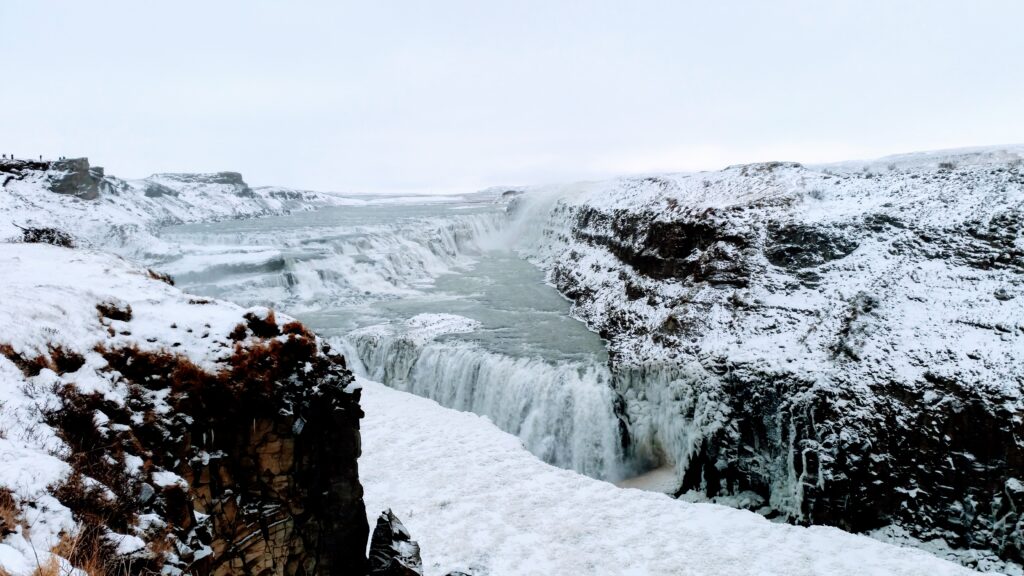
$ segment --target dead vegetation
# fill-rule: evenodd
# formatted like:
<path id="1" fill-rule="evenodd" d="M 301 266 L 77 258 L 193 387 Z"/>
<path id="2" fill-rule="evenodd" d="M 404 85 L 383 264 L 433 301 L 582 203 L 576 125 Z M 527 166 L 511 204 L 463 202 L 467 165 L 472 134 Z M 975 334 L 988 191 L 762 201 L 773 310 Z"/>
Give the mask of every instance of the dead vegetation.
<path id="1" fill-rule="evenodd" d="M 97 303 L 96 308 L 100 316 L 107 319 L 127 322 L 131 320 L 133 316 L 132 309 L 128 303 L 108 301 Z"/>
<path id="2" fill-rule="evenodd" d="M 31 576 L 63 576 L 61 573 L 61 564 L 59 560 L 56 556 L 50 556 L 47 560 L 37 565 L 35 569 L 32 571 Z"/>
<path id="3" fill-rule="evenodd" d="M 256 418 L 276 418 L 300 396 L 316 393 L 313 384 L 330 384 L 322 389 L 342 389 L 351 379 L 341 356 L 333 353 L 298 321 L 279 326 L 272 311 L 263 317 L 249 313 L 236 329 L 240 336 L 219 370 L 204 370 L 183 355 L 165 351 L 144 351 L 135 346 L 115 348 L 98 347 L 94 350 L 107 361 L 106 371 L 128 388 L 128 399 L 119 404 L 97 393 L 83 394 L 73 383 L 54 388 L 60 405 L 43 413 L 44 420 L 66 445 L 57 455 L 71 466 L 72 474 L 50 489 L 55 498 L 70 509 L 79 527 L 73 534 L 65 534 L 53 551 L 90 576 L 128 576 L 160 573 L 167 559 L 177 556 L 196 528 L 191 494 L 184 487 L 173 485 L 146 491 L 155 484 L 150 474 L 160 468 L 189 478 L 199 438 L 233 438 L 234 444 L 222 446 L 229 454 L 244 448 L 248 429 Z M 79 370 L 86 361 L 82 355 L 56 347 L 36 357 L 15 351 L 10 345 L 0 345 L 0 353 L 17 365 L 28 378 L 47 368 L 64 375 Z M 134 534 L 141 514 L 157 514 L 166 524 L 143 536 L 147 548 L 129 559 L 119 556 L 107 533 Z M 0 491 L 0 535 L 17 525 L 18 515 L 12 494 Z M 128 321 L 131 317 L 130 305 L 107 301 L 96 306 L 101 318 Z M 129 472 L 128 455 L 143 459 L 140 472 Z M 35 573 L 47 576 L 60 564 L 40 563 Z M 170 412 L 161 411 L 154 403 L 156 397 L 169 404 Z"/>
<path id="4" fill-rule="evenodd" d="M 16 527 L 20 524 L 20 510 L 12 491 L 5 487 L 0 487 L 0 539 L 9 534 L 15 532 Z"/>
<path id="5" fill-rule="evenodd" d="M 69 233 L 56 227 L 23 227 L 16 224 L 14 225 L 22 231 L 21 242 L 28 243 L 44 243 L 66 248 L 74 248 L 76 244 L 74 237 Z"/>
<path id="6" fill-rule="evenodd" d="M 49 369 L 61 375 L 77 371 L 84 364 L 85 360 L 83 356 L 72 351 L 59 347 L 51 347 L 47 354 L 32 357 L 28 357 L 15 351 L 9 344 L 0 344 L 0 355 L 5 357 L 19 368 L 26 377 L 35 377 L 44 369 Z"/>
<path id="7" fill-rule="evenodd" d="M 173 278 L 168 274 L 153 270 L 154 269 L 147 269 L 147 275 L 149 278 L 163 282 L 171 286 L 175 285 Z"/>
<path id="8" fill-rule="evenodd" d="M 89 534 L 89 528 L 82 528 L 73 534 L 63 533 L 58 543 L 51 551 L 55 554 L 66 559 L 74 566 L 89 576 L 105 576 L 109 574 L 120 574 L 119 563 L 111 552 L 109 544 L 106 544 L 94 534 Z"/>

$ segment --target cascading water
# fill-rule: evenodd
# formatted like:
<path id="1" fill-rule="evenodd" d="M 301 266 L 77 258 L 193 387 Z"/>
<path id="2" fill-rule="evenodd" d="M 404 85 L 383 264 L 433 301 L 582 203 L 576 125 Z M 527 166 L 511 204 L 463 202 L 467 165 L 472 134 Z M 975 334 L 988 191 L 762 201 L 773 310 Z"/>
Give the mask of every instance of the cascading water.
<path id="1" fill-rule="evenodd" d="M 499 427 L 520 437 L 527 448 L 548 462 L 596 477 L 618 479 L 623 475 L 619 422 L 613 410 L 614 400 L 606 365 L 594 362 L 568 361 L 553 363 L 534 357 L 515 357 L 488 351 L 481 344 L 450 339 L 421 342 L 407 334 L 395 333 L 385 327 L 372 327 L 351 333 L 348 338 L 370 378 L 399 389 L 432 399 L 446 406 L 487 416 Z"/>
<path id="2" fill-rule="evenodd" d="M 544 282 L 541 272 L 508 249 L 525 234 L 519 219 L 510 224 L 505 204 L 487 200 L 402 204 L 372 204 L 327 209 L 281 217 L 173 227 L 163 232 L 164 241 L 178 244 L 180 257 L 156 263 L 190 291 L 245 303 L 273 305 L 303 320 L 332 341 L 349 356 L 356 370 L 394 387 L 434 399 L 443 405 L 484 415 L 501 428 L 520 437 L 527 448 L 550 463 L 601 478 L 618 479 L 626 475 L 621 428 L 605 352 L 600 339 L 568 315 L 569 303 Z"/>

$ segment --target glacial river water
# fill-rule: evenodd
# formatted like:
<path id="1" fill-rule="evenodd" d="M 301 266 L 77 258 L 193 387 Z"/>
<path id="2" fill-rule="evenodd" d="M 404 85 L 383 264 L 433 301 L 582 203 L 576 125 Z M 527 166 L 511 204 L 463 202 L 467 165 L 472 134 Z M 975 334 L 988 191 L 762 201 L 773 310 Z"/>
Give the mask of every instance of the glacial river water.
<path id="1" fill-rule="evenodd" d="M 299 318 L 343 350 L 356 371 L 393 387 L 430 398 L 446 406 L 486 416 L 499 427 L 520 437 L 527 448 L 547 462 L 599 478 L 617 480 L 626 474 L 604 343 L 569 314 L 570 303 L 544 281 L 543 273 L 521 257 L 517 227 L 496 197 L 476 195 L 462 198 L 408 200 L 356 199 L 351 205 L 280 217 L 178 226 L 164 229 L 161 238 L 178 246 L 177 255 L 156 263 L 189 292 L 224 298 L 246 305 L 269 305 Z"/>

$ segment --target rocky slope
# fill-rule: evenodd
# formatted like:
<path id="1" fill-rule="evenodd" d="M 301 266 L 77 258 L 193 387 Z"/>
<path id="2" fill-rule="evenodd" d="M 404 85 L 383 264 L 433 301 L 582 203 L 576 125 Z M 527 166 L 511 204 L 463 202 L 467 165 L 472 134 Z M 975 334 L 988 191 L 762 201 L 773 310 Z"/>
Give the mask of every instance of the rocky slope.
<path id="1" fill-rule="evenodd" d="M 574 313 L 607 339 L 627 430 L 623 439 L 640 470 L 671 464 L 677 473 L 677 493 L 737 503 L 801 523 L 823 523 L 859 532 L 894 525 L 923 540 L 935 539 L 1019 562 L 1024 560 L 1024 287 L 1024 150 L 1017 148 L 896 157 L 876 162 L 815 167 L 778 163 L 732 167 L 720 172 L 646 177 L 531 191 L 517 201 L 519 213 L 544 221 L 527 253 L 549 273 L 549 280 L 575 302 Z"/>
<path id="2" fill-rule="evenodd" d="M 80 239 L 88 239 L 95 247 L 125 255 L 142 256 L 148 253 L 159 253 L 167 247 L 150 233 L 157 227 L 171 224 L 280 214 L 341 203 L 341 198 L 321 193 L 277 188 L 250 188 L 239 173 L 225 172 L 206 174 L 157 174 L 141 180 L 127 180 L 105 175 L 103 168 L 90 165 L 87 158 L 54 161 L 0 160 L 0 239 L 18 234 L 15 226 L 55 226 L 68 230 Z"/>
<path id="3" fill-rule="evenodd" d="M 358 477 L 360 394 L 342 357 L 298 323 L 264 308 L 249 309 L 188 295 L 111 255 L 40 244 L 0 244 L 0 303 L 0 573 L 70 573 L 74 567 L 87 574 L 364 574 L 368 527 Z"/>

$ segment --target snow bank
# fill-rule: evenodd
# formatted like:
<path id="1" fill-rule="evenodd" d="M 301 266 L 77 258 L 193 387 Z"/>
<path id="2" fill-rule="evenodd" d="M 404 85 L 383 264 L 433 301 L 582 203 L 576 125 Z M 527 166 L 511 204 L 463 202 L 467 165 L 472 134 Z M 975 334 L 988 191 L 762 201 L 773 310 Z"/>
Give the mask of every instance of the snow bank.
<path id="1" fill-rule="evenodd" d="M 525 450 L 518 439 L 497 429 L 485 418 L 444 408 L 433 402 L 362 379 L 365 415 L 360 470 L 368 511 L 392 507 L 421 545 L 427 576 L 458 569 L 499 576 L 564 574 L 697 575 L 741 574 L 816 575 L 911 575 L 934 576 L 968 574 L 973 572 L 916 550 L 892 546 L 825 526 L 806 528 L 773 523 L 756 514 L 714 505 L 685 503 L 657 493 L 622 488 L 545 464 Z"/>

